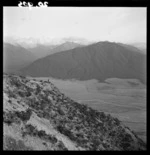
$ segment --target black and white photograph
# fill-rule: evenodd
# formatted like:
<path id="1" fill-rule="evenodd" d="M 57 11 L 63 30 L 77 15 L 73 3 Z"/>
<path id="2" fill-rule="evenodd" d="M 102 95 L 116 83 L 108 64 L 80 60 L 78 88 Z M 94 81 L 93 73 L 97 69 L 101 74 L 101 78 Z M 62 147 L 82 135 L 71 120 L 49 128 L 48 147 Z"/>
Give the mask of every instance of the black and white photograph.
<path id="1" fill-rule="evenodd" d="M 49 6 L 47 2 L 40 2 L 33 6 L 30 2 L 21 2 L 16 6 L 4 6 L 3 9 L 3 150 L 14 151 L 22 150 L 23 151 L 45 151 L 115 151 L 147 151 L 147 71 L 147 7 L 65 7 Z"/>

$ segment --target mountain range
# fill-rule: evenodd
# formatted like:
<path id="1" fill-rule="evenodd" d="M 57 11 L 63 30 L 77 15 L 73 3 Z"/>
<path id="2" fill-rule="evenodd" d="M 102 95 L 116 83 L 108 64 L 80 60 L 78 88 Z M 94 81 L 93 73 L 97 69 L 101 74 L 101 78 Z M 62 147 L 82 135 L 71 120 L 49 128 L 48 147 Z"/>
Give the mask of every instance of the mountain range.
<path id="1" fill-rule="evenodd" d="M 46 45 L 38 44 L 34 47 L 31 48 L 31 47 L 26 48 L 21 46 L 22 45 L 16 44 L 4 43 L 3 46 L 3 55 L 4 63 L 3 68 L 4 72 L 16 72 L 22 68 L 30 64 L 34 61 L 38 59 L 46 56 L 52 54 L 65 50 L 73 49 L 74 48 L 84 46 L 77 43 L 69 42 L 65 42 L 65 43 L 58 45 Z"/>
<path id="2" fill-rule="evenodd" d="M 3 61 L 4 59 L 3 67 L 3 71 L 6 72 L 14 72 L 22 68 L 23 67 L 28 65 L 35 60 L 36 60 L 36 58 L 34 54 L 33 54 L 23 47 L 15 45 L 10 44 L 8 43 L 4 43 L 3 46 Z"/>
<path id="3" fill-rule="evenodd" d="M 147 50 L 147 48 L 146 43 L 142 43 L 144 42 L 140 43 L 132 43 L 131 45 L 138 48 L 139 49 L 145 54 L 146 54 Z"/>
<path id="4" fill-rule="evenodd" d="M 59 45 L 46 45 L 38 44 L 34 47 L 30 48 L 27 48 L 29 51 L 33 53 L 36 57 L 36 58 L 40 58 L 45 57 L 51 54 L 57 53 L 58 52 L 67 50 L 72 49 L 74 48 L 84 46 L 82 45 L 77 43 L 71 42 L 67 42 L 63 43 Z"/>
<path id="5" fill-rule="evenodd" d="M 108 78 L 120 78 L 139 79 L 141 82 L 146 83 L 146 55 L 141 53 L 140 50 L 135 47 L 118 43 L 110 42 L 104 41 L 106 42 L 100 42 L 92 44 L 87 46 L 74 48 L 74 49 L 64 51 L 53 54 L 37 60 L 25 67 L 20 70 L 22 74 L 31 76 L 40 77 L 48 77 L 50 76 L 55 78 L 66 79 L 76 79 L 81 80 L 98 79 L 99 81 L 103 81 Z"/>

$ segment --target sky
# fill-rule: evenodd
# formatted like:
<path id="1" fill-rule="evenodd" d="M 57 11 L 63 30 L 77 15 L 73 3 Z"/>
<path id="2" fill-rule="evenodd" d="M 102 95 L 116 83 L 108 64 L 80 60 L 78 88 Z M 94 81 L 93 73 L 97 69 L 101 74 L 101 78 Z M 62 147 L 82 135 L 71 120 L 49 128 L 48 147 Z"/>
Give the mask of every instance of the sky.
<path id="1" fill-rule="evenodd" d="M 142 42 L 146 42 L 147 32 L 147 7 L 57 7 L 37 8 L 33 7 L 30 11 L 28 7 L 3 7 L 3 37 L 30 38 L 39 39 L 56 38 L 60 38 L 58 39 L 72 37 L 83 38 L 92 41 L 110 41 L 127 43 Z"/>

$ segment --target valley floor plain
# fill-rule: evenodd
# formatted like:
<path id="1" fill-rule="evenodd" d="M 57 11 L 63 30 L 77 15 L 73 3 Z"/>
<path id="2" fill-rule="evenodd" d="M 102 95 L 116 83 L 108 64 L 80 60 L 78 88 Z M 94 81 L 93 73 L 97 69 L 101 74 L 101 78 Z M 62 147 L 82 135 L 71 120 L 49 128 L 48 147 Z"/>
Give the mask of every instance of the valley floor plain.
<path id="1" fill-rule="evenodd" d="M 47 82 L 48 78 L 55 86 L 59 88 L 59 90 L 67 96 L 76 101 L 82 104 L 85 104 L 97 110 L 105 112 L 110 114 L 115 117 L 116 117 L 135 132 L 140 138 L 146 142 L 146 86 L 144 85 L 139 81 L 135 79 L 119 79 L 115 78 L 107 79 L 104 83 L 100 83 L 96 80 L 95 79 L 86 81 L 68 80 L 64 80 L 56 79 L 48 77 L 28 77 L 38 80 L 46 80 Z"/>

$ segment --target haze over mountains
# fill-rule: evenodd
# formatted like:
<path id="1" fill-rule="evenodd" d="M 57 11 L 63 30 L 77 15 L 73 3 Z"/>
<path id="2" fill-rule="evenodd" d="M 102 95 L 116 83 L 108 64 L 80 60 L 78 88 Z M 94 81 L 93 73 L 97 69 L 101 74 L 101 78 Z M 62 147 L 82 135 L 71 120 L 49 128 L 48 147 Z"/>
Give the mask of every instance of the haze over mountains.
<path id="1" fill-rule="evenodd" d="M 35 46 L 37 47 L 30 48 L 26 48 L 33 53 L 35 53 L 33 54 L 37 57 L 35 58 L 41 58 L 51 54 L 57 53 L 58 52 L 67 50 L 72 49 L 74 48 L 84 46 L 82 45 L 77 43 L 71 42 L 65 42 L 65 43 L 58 45 L 43 45 L 39 44 Z"/>
<path id="2" fill-rule="evenodd" d="M 146 44 L 144 43 L 140 43 L 128 44 L 118 43 L 122 46 L 125 46 L 127 48 L 140 53 L 145 54 L 146 54 L 147 50 L 146 48 Z"/>
<path id="3" fill-rule="evenodd" d="M 144 42 L 140 43 L 136 43 L 130 44 L 133 46 L 138 48 L 138 50 L 139 48 L 141 52 L 142 51 L 145 55 L 147 51 L 146 43 L 142 43 Z"/>
<path id="4" fill-rule="evenodd" d="M 60 52 L 60 51 L 72 49 L 76 47 L 79 47 L 84 46 L 77 43 L 71 42 L 65 42 L 65 43 L 58 45 L 48 45 L 38 44 L 34 47 L 31 48 L 31 47 L 26 48 L 16 43 L 17 44 L 4 43 L 4 56 L 3 54 L 4 62 L 4 66 L 3 70 L 6 72 L 15 72 L 24 67 L 28 65 L 34 61 L 38 59 L 54 53 Z"/>
<path id="5" fill-rule="evenodd" d="M 94 41 L 88 40 L 84 38 L 75 37 L 61 38 L 53 38 L 45 37 L 38 39 L 37 39 L 30 37 L 26 38 L 22 37 L 24 38 L 14 37 L 15 36 L 11 37 L 4 37 L 4 42 L 5 42 L 15 45 L 19 45 L 23 47 L 28 49 L 29 48 L 33 48 L 39 45 L 47 46 L 51 46 L 53 47 L 63 44 L 67 42 L 70 42 L 83 45 L 88 45 L 94 43 Z"/>
<path id="6" fill-rule="evenodd" d="M 4 59 L 3 70 L 6 72 L 12 72 L 18 70 L 23 67 L 29 64 L 35 60 L 36 60 L 36 57 L 30 52 L 26 49 L 18 45 L 18 46 L 13 45 L 8 43 L 4 43 L 3 50 L 3 61 Z"/>
<path id="7" fill-rule="evenodd" d="M 145 84 L 146 80 L 146 55 L 140 53 L 138 49 L 133 47 L 126 46 L 118 43 L 109 42 L 100 42 L 90 45 L 84 47 L 80 47 L 73 49 L 56 53 L 35 61 L 31 64 L 24 68 L 20 70 L 22 74 L 38 77 L 46 77 L 50 76 L 55 78 L 66 79 L 76 79 L 81 80 L 98 79 L 99 81 L 103 81 L 108 78 L 123 78 L 138 79 Z"/>
<path id="8" fill-rule="evenodd" d="M 49 76 L 62 79 L 69 79 L 88 80 L 94 78 L 103 81 L 108 78 L 115 78 L 113 77 L 122 78 L 134 78 L 138 79 L 142 82 L 146 82 L 146 49 L 146 45 L 142 44 L 131 45 L 127 44 L 110 42 L 107 41 L 95 43 L 88 45 L 76 43 L 77 39 L 76 38 L 76 42 L 70 42 L 68 41 L 61 44 L 48 44 L 50 45 L 42 44 L 38 44 L 34 47 L 29 47 L 31 46 L 25 48 L 18 44 L 18 42 L 14 43 L 13 45 L 9 43 L 4 43 L 4 72 L 18 72 L 32 76 L 45 77 Z M 27 43 L 30 44 L 30 41 Z"/>

